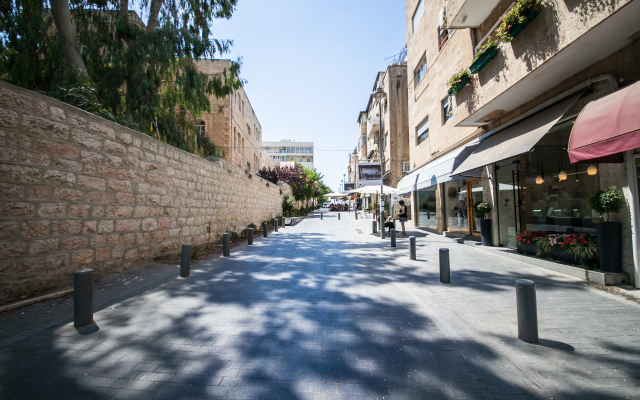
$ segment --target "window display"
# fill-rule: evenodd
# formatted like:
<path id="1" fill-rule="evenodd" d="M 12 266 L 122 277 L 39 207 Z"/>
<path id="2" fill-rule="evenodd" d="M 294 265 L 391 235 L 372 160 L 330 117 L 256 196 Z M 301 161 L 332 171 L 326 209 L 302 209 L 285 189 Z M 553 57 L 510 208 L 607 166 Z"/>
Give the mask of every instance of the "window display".
<path id="1" fill-rule="evenodd" d="M 420 190 L 418 193 L 418 226 L 436 230 L 437 228 L 436 199 L 436 192 L 434 188 L 433 190 Z"/>
<path id="2" fill-rule="evenodd" d="M 453 232 L 469 233 L 468 217 L 467 212 L 467 190 L 466 181 L 456 180 L 445 182 L 445 215 L 446 227 L 448 231 Z"/>

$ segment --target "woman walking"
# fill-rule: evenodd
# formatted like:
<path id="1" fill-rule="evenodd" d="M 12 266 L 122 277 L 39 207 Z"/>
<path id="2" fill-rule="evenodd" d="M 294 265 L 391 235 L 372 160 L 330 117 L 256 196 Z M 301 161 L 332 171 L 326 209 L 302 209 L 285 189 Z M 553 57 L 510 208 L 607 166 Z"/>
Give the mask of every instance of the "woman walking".
<path id="1" fill-rule="evenodd" d="M 400 206 L 400 210 L 397 215 L 397 217 L 401 223 L 402 229 L 401 235 L 402 235 L 406 236 L 405 227 L 405 223 L 407 219 L 406 207 L 403 200 L 399 201 Z"/>

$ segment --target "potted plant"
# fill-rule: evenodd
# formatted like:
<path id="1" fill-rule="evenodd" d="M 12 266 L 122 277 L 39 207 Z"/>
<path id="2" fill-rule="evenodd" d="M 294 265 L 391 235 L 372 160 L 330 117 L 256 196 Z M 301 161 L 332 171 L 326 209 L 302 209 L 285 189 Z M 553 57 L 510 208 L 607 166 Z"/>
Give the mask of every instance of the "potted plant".
<path id="1" fill-rule="evenodd" d="M 538 251 L 538 247 L 537 242 L 539 239 L 547 236 L 547 233 L 542 231 L 531 231 L 527 230 L 524 232 L 518 233 L 515 238 L 516 247 L 519 253 L 528 255 L 535 256 Z"/>
<path id="2" fill-rule="evenodd" d="M 501 23 L 497 31 L 497 35 L 505 42 L 510 42 L 541 12 L 544 7 L 541 0 L 517 0 L 515 5 L 505 14 Z"/>
<path id="3" fill-rule="evenodd" d="M 537 257 L 548 257 L 558 261 L 586 266 L 594 266 L 598 258 L 597 241 L 590 238 L 588 234 L 579 235 L 575 234 L 549 234 L 536 240 L 538 248 Z"/>
<path id="4" fill-rule="evenodd" d="M 489 36 L 486 43 L 481 46 L 475 56 L 472 64 L 469 68 L 471 74 L 475 74 L 479 72 L 486 65 L 497 55 L 497 41 Z"/>
<path id="5" fill-rule="evenodd" d="M 623 195 L 616 190 L 616 186 L 612 186 L 607 189 L 598 191 L 591 197 L 589 201 L 592 208 L 604 216 L 604 222 L 597 223 L 596 227 L 600 265 L 600 270 L 608 272 L 621 272 L 622 262 L 622 232 L 621 223 L 617 222 L 610 222 L 609 217 L 611 213 L 619 213 L 625 204 Z"/>
<path id="6" fill-rule="evenodd" d="M 491 220 L 483 218 L 493 209 L 490 203 L 484 202 L 478 202 L 474 207 L 476 215 L 480 218 L 481 238 L 483 246 L 492 246 L 491 229 Z"/>
<path id="7" fill-rule="evenodd" d="M 462 69 L 457 72 L 449 79 L 448 83 L 449 89 L 448 93 L 451 95 L 457 93 L 465 87 L 470 85 L 470 73 L 469 69 Z"/>

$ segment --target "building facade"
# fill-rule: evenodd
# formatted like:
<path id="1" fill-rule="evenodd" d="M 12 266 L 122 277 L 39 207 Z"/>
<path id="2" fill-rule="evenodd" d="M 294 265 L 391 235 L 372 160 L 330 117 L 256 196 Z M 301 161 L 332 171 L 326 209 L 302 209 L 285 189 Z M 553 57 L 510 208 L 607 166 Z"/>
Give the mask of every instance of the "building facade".
<path id="1" fill-rule="evenodd" d="M 277 163 L 280 162 L 294 161 L 299 163 L 308 168 L 314 168 L 314 142 L 298 142 L 290 140 L 282 140 L 278 142 L 262 142 L 262 147 L 267 154 Z"/>
<path id="2" fill-rule="evenodd" d="M 372 92 L 381 87 L 385 94 L 381 102 L 372 93 L 369 98 L 366 110 L 362 111 L 358 114 L 358 142 L 353 154 L 349 154 L 349 176 L 350 182 L 355 182 L 357 187 L 364 186 L 372 182 L 362 182 L 362 168 L 372 169 L 372 164 L 379 164 L 382 159 L 381 178 L 384 184 L 391 187 L 396 187 L 398 183 L 409 170 L 409 128 L 406 87 L 407 83 L 407 63 L 402 62 L 389 65 L 386 70 L 378 73 L 374 82 Z M 382 123 L 382 147 L 380 143 L 380 123 Z M 382 158 L 380 154 L 382 148 Z"/>
<path id="3" fill-rule="evenodd" d="M 198 128 L 204 130 L 217 146 L 221 146 L 224 150 L 224 160 L 241 167 L 252 173 L 257 172 L 262 166 L 262 128 L 247 96 L 242 86 L 237 92 L 220 99 L 210 98 L 212 112 L 201 115 L 197 124 Z M 221 74 L 224 69 L 228 69 L 231 64 L 230 60 L 201 60 L 197 62 L 198 71 L 208 74 Z"/>
<path id="4" fill-rule="evenodd" d="M 622 270 L 639 287 L 637 229 L 632 223 L 637 214 L 637 195 L 638 191 L 635 150 L 620 153 L 615 163 L 604 159 L 572 164 L 567 149 L 573 126 L 586 105 L 640 80 L 640 26 L 635 22 L 640 14 L 640 1 L 614 1 L 594 7 L 587 1 L 570 2 L 551 0 L 523 11 L 523 22 L 502 25 L 512 12 L 512 0 L 454 0 L 446 1 L 406 0 L 407 64 L 412 77 L 408 84 L 411 172 L 398 186 L 411 195 L 414 224 L 447 235 L 480 236 L 481 218 L 474 206 L 485 201 L 494 207 L 486 217 L 491 220 L 491 241 L 494 246 L 515 247 L 517 233 L 537 230 L 546 234 L 586 234 L 596 237 L 596 224 L 603 217 L 591 207 L 588 199 L 599 190 L 615 185 L 625 196 L 628 205 L 611 219 L 622 224 Z M 458 75 L 451 87 L 449 82 L 456 72 L 470 70 Z"/>

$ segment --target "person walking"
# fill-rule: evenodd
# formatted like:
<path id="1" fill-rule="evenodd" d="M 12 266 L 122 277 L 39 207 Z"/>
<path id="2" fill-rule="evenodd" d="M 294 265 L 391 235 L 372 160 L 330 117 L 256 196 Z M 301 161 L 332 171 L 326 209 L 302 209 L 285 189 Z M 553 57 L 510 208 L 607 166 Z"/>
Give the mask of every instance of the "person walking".
<path id="1" fill-rule="evenodd" d="M 406 207 L 403 200 L 398 201 L 400 205 L 400 209 L 397 215 L 397 217 L 399 220 L 401 224 L 402 230 L 401 235 L 402 235 L 406 236 L 405 225 L 406 220 L 407 222 L 407 218 Z"/>

